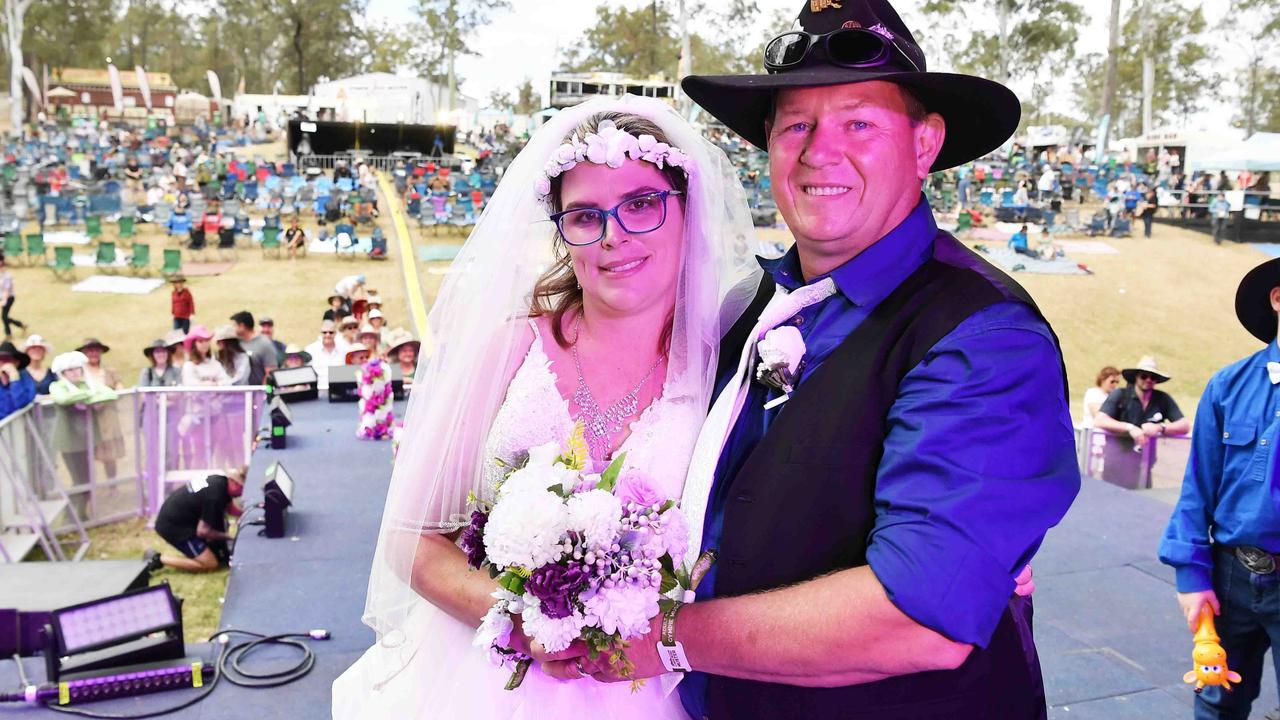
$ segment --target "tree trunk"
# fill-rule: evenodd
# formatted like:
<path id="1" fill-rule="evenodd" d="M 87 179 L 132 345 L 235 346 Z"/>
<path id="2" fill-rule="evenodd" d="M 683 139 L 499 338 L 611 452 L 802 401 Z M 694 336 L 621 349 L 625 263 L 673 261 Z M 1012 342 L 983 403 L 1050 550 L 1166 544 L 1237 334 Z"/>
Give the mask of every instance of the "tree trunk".
<path id="1" fill-rule="evenodd" d="M 1009 0 L 998 0 L 997 7 L 997 31 L 999 39 L 999 50 L 997 54 L 999 80 L 1003 85 L 1008 83 L 1010 74 L 1008 60 L 1010 53 L 1008 45 L 1008 27 L 1010 19 L 1011 9 L 1009 5 Z"/>
<path id="2" fill-rule="evenodd" d="M 305 79 L 304 54 L 303 41 L 303 30 L 304 24 L 301 16 L 295 16 L 294 21 L 293 48 L 296 56 L 297 68 L 297 94 L 302 95 L 307 94 Z"/>
<path id="3" fill-rule="evenodd" d="M 31 0 L 5 0 L 5 44 L 10 60 L 10 118 L 12 135 L 20 139 L 23 135 L 23 124 L 24 116 L 23 99 L 24 95 L 22 74 L 23 60 L 21 46 L 24 27 L 24 16 Z"/>
<path id="4" fill-rule="evenodd" d="M 1114 100 L 1117 82 L 1117 65 L 1120 48 L 1120 8 L 1121 0 L 1112 0 L 1110 19 L 1108 52 L 1105 81 L 1103 93 L 1102 112 L 1107 123 L 1102 138 L 1102 145 L 1094 152 L 1099 160 L 1108 151 L 1109 139 L 1112 128 L 1116 126 L 1114 114 Z"/>

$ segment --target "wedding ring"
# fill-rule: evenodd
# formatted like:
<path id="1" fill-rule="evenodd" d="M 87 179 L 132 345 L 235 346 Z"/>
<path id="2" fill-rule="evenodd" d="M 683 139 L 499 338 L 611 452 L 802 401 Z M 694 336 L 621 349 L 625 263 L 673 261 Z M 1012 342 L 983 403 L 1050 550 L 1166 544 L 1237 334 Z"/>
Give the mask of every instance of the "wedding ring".
<path id="1" fill-rule="evenodd" d="M 575 661 L 575 666 L 580 676 L 585 678 L 586 674 L 583 668 L 582 662 L 582 658 L 578 657 Z"/>

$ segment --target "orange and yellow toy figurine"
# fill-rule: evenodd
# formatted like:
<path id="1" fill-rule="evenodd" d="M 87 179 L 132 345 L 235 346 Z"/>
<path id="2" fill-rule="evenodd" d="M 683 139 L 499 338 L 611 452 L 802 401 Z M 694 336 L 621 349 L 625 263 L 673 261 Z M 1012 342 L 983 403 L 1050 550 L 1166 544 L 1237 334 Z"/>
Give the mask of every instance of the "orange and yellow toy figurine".
<path id="1" fill-rule="evenodd" d="M 1215 628 L 1212 608 L 1207 603 L 1201 607 L 1199 626 L 1194 636 L 1193 669 L 1184 675 L 1184 683 L 1195 683 L 1195 692 L 1200 693 L 1205 686 L 1220 686 L 1229 691 L 1232 683 L 1241 683 L 1241 676 L 1227 667 L 1227 657 Z"/>

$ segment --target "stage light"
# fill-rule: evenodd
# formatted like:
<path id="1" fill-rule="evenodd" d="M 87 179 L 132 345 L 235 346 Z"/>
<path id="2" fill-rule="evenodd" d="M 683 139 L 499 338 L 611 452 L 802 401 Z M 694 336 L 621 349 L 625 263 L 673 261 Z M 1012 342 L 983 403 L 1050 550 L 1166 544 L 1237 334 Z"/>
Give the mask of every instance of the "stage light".
<path id="1" fill-rule="evenodd" d="M 286 368 L 276 369 L 272 374 L 270 383 L 276 395 L 285 397 L 291 402 L 318 398 L 318 389 L 319 379 L 316 371 L 311 365 L 295 368 Z"/>
<path id="2" fill-rule="evenodd" d="M 266 472 L 266 480 L 263 487 L 264 503 L 264 519 L 265 527 L 263 533 L 266 537 L 273 538 L 283 537 L 285 533 L 285 521 L 287 510 L 291 505 L 295 490 L 294 481 L 281 464 L 277 462 L 270 465 Z"/>
<path id="3" fill-rule="evenodd" d="M 49 624 L 45 627 L 47 646 L 45 654 L 48 680 L 55 682 L 64 677 L 86 678 L 138 664 L 180 660 L 185 656 L 179 603 L 166 583 L 52 611 Z"/>

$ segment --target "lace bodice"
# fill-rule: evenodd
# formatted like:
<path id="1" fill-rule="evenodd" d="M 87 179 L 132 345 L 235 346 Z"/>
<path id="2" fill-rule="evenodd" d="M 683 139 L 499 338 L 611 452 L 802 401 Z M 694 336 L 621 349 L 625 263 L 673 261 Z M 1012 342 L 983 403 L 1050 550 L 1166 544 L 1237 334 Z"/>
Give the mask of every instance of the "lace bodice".
<path id="1" fill-rule="evenodd" d="M 531 321 L 535 337 L 524 360 L 514 375 L 485 442 L 484 487 L 490 498 L 504 471 L 492 458 L 511 464 L 521 463 L 530 448 L 551 442 L 565 443 L 572 431 L 575 419 L 571 417 L 568 401 L 561 396 L 538 329 Z M 669 397 L 665 386 L 663 393 L 632 421 L 629 435 L 614 454 L 626 453 L 625 468 L 642 472 L 657 489 L 673 499 L 680 497 L 689 462 L 705 412 L 688 397 Z"/>

